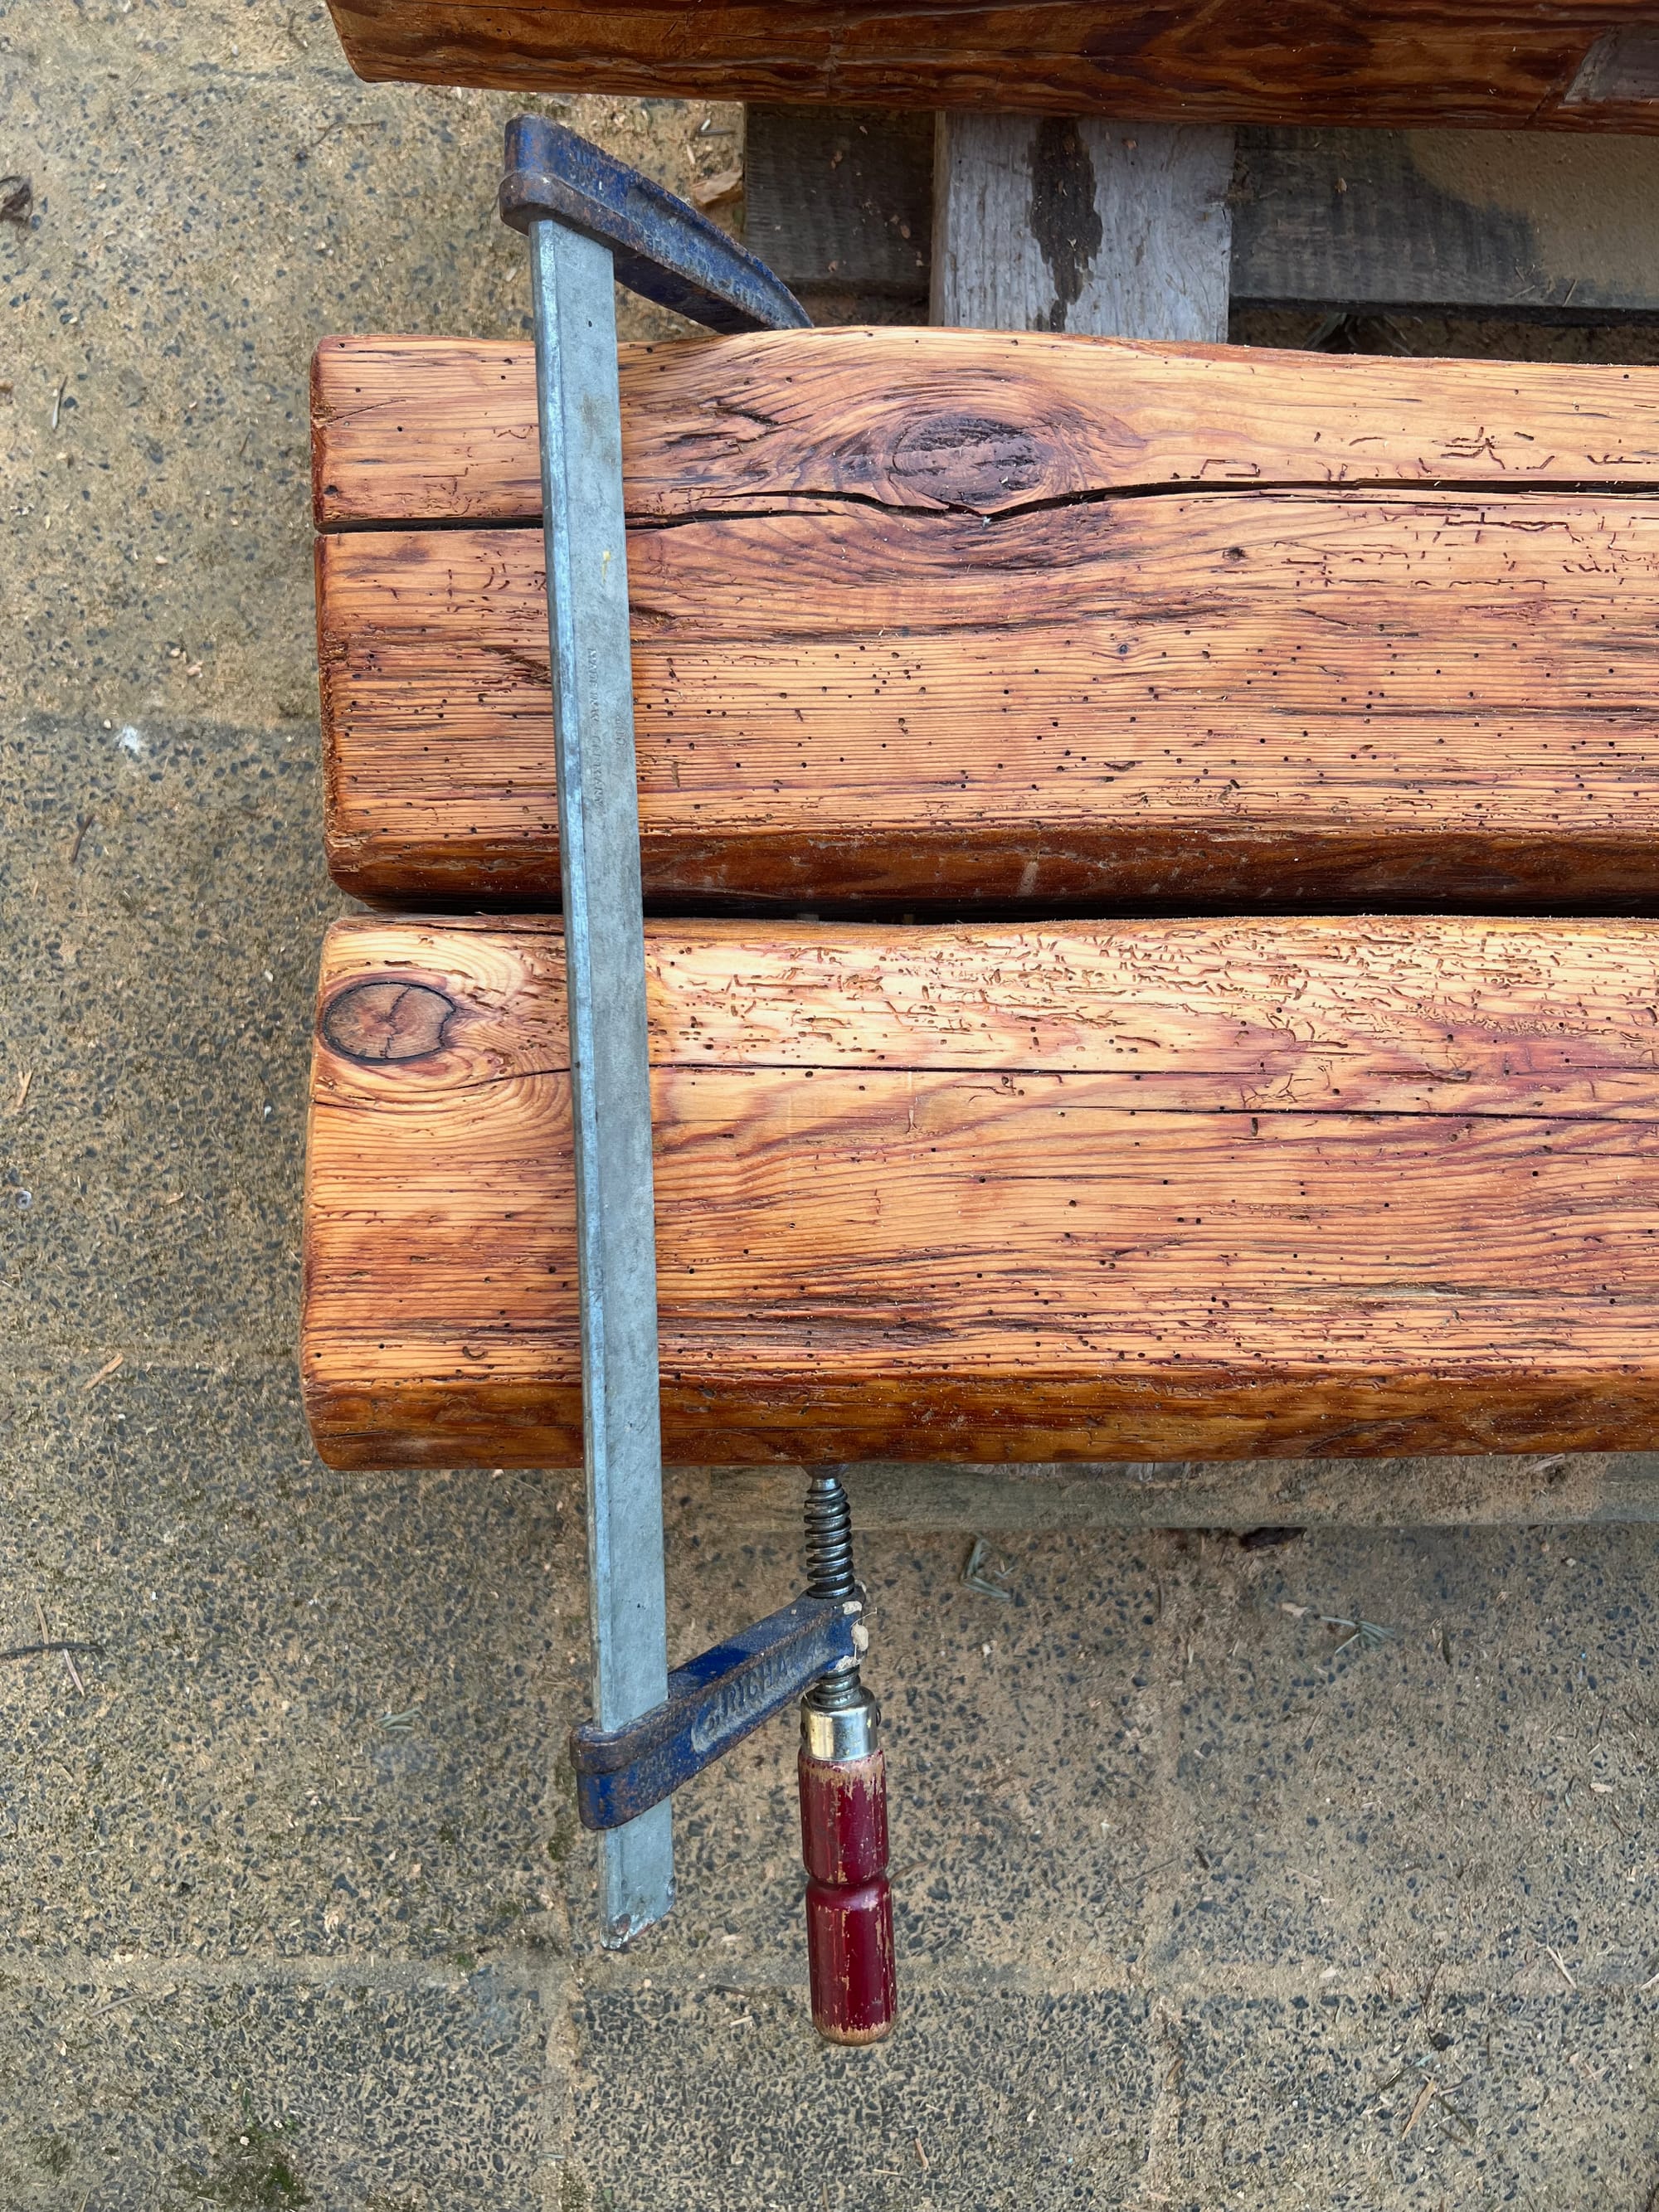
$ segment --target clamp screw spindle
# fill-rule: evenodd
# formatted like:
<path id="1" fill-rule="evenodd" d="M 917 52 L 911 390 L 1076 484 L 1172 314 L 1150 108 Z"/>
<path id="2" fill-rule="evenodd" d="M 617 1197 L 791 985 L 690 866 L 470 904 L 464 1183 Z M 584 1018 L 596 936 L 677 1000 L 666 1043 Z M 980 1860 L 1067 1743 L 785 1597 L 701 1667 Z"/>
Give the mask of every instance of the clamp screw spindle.
<path id="1" fill-rule="evenodd" d="M 850 1503 L 838 1475 L 832 1471 L 814 1474 L 810 1480 L 805 1510 L 809 1595 L 846 1602 L 858 1595 L 853 1568 Z M 846 1711 L 858 1705 L 865 1697 L 856 1662 L 823 1677 L 807 1694 L 807 1703 L 819 1712 Z"/>
<path id="2" fill-rule="evenodd" d="M 832 1471 L 813 1474 L 810 1480 L 805 1511 L 809 1595 L 818 1598 L 847 1600 L 856 1595 L 852 1559 L 850 1504 L 838 1475 Z"/>

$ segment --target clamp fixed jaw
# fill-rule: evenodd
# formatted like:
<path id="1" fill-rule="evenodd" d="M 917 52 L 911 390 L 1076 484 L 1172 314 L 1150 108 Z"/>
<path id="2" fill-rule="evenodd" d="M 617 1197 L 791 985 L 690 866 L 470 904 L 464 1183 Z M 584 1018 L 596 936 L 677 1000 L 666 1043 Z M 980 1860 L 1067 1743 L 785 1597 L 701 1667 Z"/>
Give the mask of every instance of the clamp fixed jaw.
<path id="1" fill-rule="evenodd" d="M 861 1611 L 852 1578 L 845 1494 L 832 1477 L 813 1482 L 808 1504 L 809 1552 L 817 1561 L 805 1596 L 682 1668 L 667 1671 L 651 1106 L 614 288 L 617 282 L 717 332 L 806 327 L 811 319 L 778 278 L 698 211 L 560 125 L 526 116 L 508 123 L 501 213 L 530 239 L 571 1077 L 594 1717 L 572 1738 L 582 1819 L 600 1832 L 601 1941 L 617 1948 L 669 1912 L 674 1898 L 671 1793 L 806 1688 L 809 1717 L 800 1767 L 815 2020 L 836 2041 L 870 2041 L 886 2033 L 893 2016 L 891 1908 L 885 1881 L 885 1806 L 873 1702 L 858 1682 Z"/>
<path id="2" fill-rule="evenodd" d="M 507 225 L 526 232 L 548 219 L 603 247 L 611 255 L 615 283 L 719 333 L 811 326 L 807 311 L 774 273 L 703 214 L 662 186 L 559 124 L 526 115 L 507 124 L 506 171 L 499 193 L 500 213 Z"/>

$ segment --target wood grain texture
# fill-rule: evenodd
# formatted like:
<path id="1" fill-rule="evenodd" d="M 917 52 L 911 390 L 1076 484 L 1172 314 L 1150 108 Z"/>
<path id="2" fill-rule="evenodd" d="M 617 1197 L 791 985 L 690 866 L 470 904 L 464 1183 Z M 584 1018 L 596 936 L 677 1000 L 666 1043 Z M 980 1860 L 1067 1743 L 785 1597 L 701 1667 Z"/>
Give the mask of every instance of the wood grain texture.
<path id="1" fill-rule="evenodd" d="M 933 190 L 930 321 L 938 325 L 1014 331 L 1039 331 L 1151 340 L 1219 343 L 1227 338 L 1233 133 L 1223 126 L 1145 124 L 1131 127 L 1101 118 L 943 113 L 938 119 Z"/>
<path id="2" fill-rule="evenodd" d="M 1137 1 L 927 0 L 927 4 L 864 5 L 864 0 L 615 0 L 602 8 L 477 0 L 329 0 L 350 64 L 364 77 L 511 88 L 1107 114 L 1141 119 L 1399 127 L 1431 123 L 1641 131 L 1659 125 L 1659 66 L 1646 0 L 1184 0 L 1153 8 Z"/>
<path id="3" fill-rule="evenodd" d="M 1658 562 L 1659 383 L 1656 372 L 1267 355 L 972 332 L 823 332 L 638 350 L 624 371 L 635 685 L 647 894 L 656 902 L 963 909 L 989 904 L 1394 905 L 1642 910 L 1659 896 L 1654 621 Z M 371 900 L 549 903 L 557 882 L 540 538 L 529 529 L 365 529 L 367 521 L 516 519 L 534 507 L 535 442 L 526 349 L 391 340 L 334 343 L 319 355 L 319 611 L 331 865 L 342 885 Z"/>
<path id="4" fill-rule="evenodd" d="M 1637 909 L 1659 902 L 1659 500 L 1342 492 L 1198 495 L 1076 504 L 1000 518 L 801 501 L 632 534 L 629 557 L 644 875 L 656 903 L 883 902 L 889 909 L 1154 903 Z M 368 897 L 550 902 L 557 884 L 540 538 L 524 530 L 353 533 L 319 541 L 331 865 L 342 884 Z"/>
<path id="5" fill-rule="evenodd" d="M 672 1461 L 709 1464 L 842 1459 L 1139 1460 L 1647 1448 L 1659 1437 L 1659 924 L 1367 921 L 1170 921 L 1013 930 L 653 923 L 648 932 L 665 1449 Z M 336 925 L 324 957 L 308 1154 L 302 1369 L 317 1446 L 334 1465 L 572 1463 L 580 1454 L 574 1232 L 560 938 L 544 922 L 358 922 Z"/>
<path id="6" fill-rule="evenodd" d="M 839 329 L 623 347 L 621 374 L 626 495 L 632 520 L 661 520 L 793 495 L 981 513 L 1191 483 L 1263 487 L 1384 483 L 1652 488 L 1659 484 L 1659 369 L 1385 358 L 945 330 Z M 325 531 L 411 523 L 538 520 L 540 501 L 532 347 L 456 339 L 368 336 L 324 340 L 313 370 L 313 483 L 317 526 Z"/>

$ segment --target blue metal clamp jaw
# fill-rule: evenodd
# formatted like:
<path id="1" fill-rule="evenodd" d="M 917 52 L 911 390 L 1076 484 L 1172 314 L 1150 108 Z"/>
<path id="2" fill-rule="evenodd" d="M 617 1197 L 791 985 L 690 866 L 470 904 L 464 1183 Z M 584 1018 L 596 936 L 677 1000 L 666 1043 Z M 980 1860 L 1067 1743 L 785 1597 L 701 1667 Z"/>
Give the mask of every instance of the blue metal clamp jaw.
<path id="1" fill-rule="evenodd" d="M 540 219 L 551 218 L 611 249 L 617 283 L 719 333 L 811 326 L 807 312 L 775 274 L 708 217 L 662 186 L 563 126 L 541 118 L 520 115 L 507 125 L 506 171 L 499 192 L 500 212 L 506 223 L 524 232 Z"/>
<path id="2" fill-rule="evenodd" d="M 666 1701 L 620 1727 L 605 1731 L 588 1723 L 574 1729 L 570 1738 L 580 1820 L 589 1829 L 602 1831 L 623 1825 L 659 1802 L 738 1744 L 823 1676 L 857 1664 L 865 1640 L 860 1598 L 803 1596 L 670 1673 Z"/>

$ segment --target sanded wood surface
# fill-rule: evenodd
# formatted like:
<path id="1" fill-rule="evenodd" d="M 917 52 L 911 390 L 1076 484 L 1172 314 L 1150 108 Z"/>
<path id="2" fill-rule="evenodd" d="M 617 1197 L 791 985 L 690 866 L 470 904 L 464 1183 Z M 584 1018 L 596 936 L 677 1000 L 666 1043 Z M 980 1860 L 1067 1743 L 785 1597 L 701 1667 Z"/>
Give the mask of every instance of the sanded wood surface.
<path id="1" fill-rule="evenodd" d="M 1085 340 L 881 331 L 658 349 L 629 362 L 629 554 L 645 881 L 654 902 L 955 909 L 994 905 L 1333 905 L 1640 910 L 1659 900 L 1659 374 L 1102 346 Z M 329 533 L 318 549 L 331 866 L 344 886 L 374 900 L 550 903 L 558 880 L 540 536 L 527 528 L 357 529 Z M 399 498 L 428 520 L 499 515 L 531 499 L 527 358 L 521 349 L 370 341 L 320 359 L 319 498 L 337 525 Z"/>
<path id="2" fill-rule="evenodd" d="M 1659 369 L 1360 356 L 968 331 L 851 328 L 623 347 L 621 369 L 626 493 L 631 519 L 660 521 L 791 495 L 867 500 L 897 507 L 999 514 L 1042 502 L 1195 483 L 1270 487 L 1382 483 L 1652 489 L 1659 485 Z M 416 523 L 538 520 L 540 504 L 532 350 L 528 343 L 378 336 L 325 339 L 313 363 L 315 520 L 322 531 Z"/>
<path id="3" fill-rule="evenodd" d="M 329 0 L 349 63 L 362 76 L 516 88 L 1096 113 L 1143 118 L 1405 127 L 1428 122 L 1643 131 L 1659 121 L 1659 38 L 1647 0 L 1192 0 L 1149 9 L 1142 0 L 939 0 L 871 5 L 861 0 L 622 0 L 595 9 L 557 0 Z"/>
<path id="4" fill-rule="evenodd" d="M 1659 1437 L 1659 924 L 1374 919 L 1146 921 L 1012 929 L 656 922 L 647 928 L 665 1448 L 672 1460 L 707 1464 L 834 1459 L 1133 1460 L 1650 1447 Z M 574 1253 L 561 940 L 548 923 L 362 921 L 337 925 L 324 958 L 309 1143 L 302 1364 L 313 1437 L 335 1465 L 572 1463 L 580 1455 Z"/>

